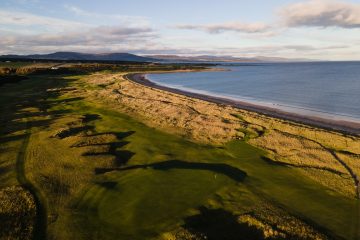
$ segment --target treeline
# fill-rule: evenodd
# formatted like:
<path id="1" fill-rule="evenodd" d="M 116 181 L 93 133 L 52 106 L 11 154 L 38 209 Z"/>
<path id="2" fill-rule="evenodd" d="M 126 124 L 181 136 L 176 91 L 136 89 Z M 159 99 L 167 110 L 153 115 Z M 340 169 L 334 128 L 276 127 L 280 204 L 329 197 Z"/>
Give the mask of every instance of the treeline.
<path id="1" fill-rule="evenodd" d="M 0 85 L 7 83 L 14 83 L 23 80 L 32 75 L 73 74 L 84 74 L 99 71 L 105 71 L 105 70 L 117 72 L 133 72 L 156 71 L 190 70 L 201 70 L 210 65 L 190 64 L 170 64 L 148 63 L 144 63 L 140 64 L 138 63 L 126 64 L 92 63 L 83 63 L 79 64 L 67 63 L 60 64 L 38 63 L 19 67 L 13 66 L 6 66 L 0 67 Z"/>
<path id="2" fill-rule="evenodd" d="M 63 73 L 84 73 L 89 72 L 106 70 L 119 71 L 129 71 L 133 72 L 140 71 L 145 71 L 180 70 L 203 69 L 210 65 L 186 64 L 104 64 L 98 63 L 100 64 L 64 64 L 64 66 L 46 66 L 46 67 L 34 65 L 27 66 L 21 67 L 0 67 L 0 75 L 17 75 L 40 74 Z"/>

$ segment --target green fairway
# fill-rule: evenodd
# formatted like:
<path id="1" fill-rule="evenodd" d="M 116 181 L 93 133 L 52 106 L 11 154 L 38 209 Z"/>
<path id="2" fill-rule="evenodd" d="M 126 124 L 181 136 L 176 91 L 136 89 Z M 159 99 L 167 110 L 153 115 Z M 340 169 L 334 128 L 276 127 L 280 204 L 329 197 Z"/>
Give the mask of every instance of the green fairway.
<path id="1" fill-rule="evenodd" d="M 347 239 L 357 239 L 357 219 L 359 208 L 355 199 L 346 198 L 304 177 L 299 171 L 289 167 L 271 164 L 262 158 L 266 153 L 238 139 L 221 146 L 200 144 L 154 129 L 101 103 L 91 102 L 91 90 L 78 96 L 74 93 L 52 94 L 46 93 L 46 89 L 58 87 L 86 88 L 80 76 L 64 77 L 41 76 L 17 83 L 2 86 L 1 109 L 8 116 L 2 119 L 2 130 L 0 155 L 4 156 L 0 166 L 3 172 L 1 187 L 12 186 L 17 178 L 22 178 L 26 175 L 41 196 L 39 205 L 46 208 L 48 216 L 38 222 L 47 221 L 48 235 L 61 239 L 158 239 L 165 233 L 173 231 L 180 227 L 207 235 L 211 240 L 223 235 L 233 239 L 259 239 L 259 233 L 254 226 L 237 222 L 238 216 L 253 214 L 264 221 L 272 221 L 260 208 L 267 204 L 273 207 L 272 219 L 280 216 L 278 222 L 290 226 L 287 230 L 307 234 L 306 229 L 292 229 L 292 218 L 286 223 L 283 212 L 299 219 L 332 238 Z M 114 156 L 112 165 L 100 164 L 106 160 L 110 153 Z M 24 172 L 16 173 L 16 163 Z M 21 147 L 26 153 L 16 154 Z M 35 108 L 32 112 L 24 111 L 30 107 Z M 25 133 L 31 135 L 28 139 Z"/>
<path id="2" fill-rule="evenodd" d="M 190 169 L 157 170 L 145 169 L 127 171 L 121 174 L 111 174 L 106 181 L 96 186 L 90 188 L 83 197 L 79 208 L 83 207 L 88 208 L 84 211 L 91 216 L 95 213 L 95 218 L 90 218 L 87 224 L 92 225 L 99 221 L 113 229 L 114 236 L 121 236 L 121 239 L 141 239 L 155 237 L 160 233 L 169 230 L 175 225 L 180 222 L 190 209 L 201 204 L 217 190 L 226 184 L 230 184 L 232 182 L 221 174 L 217 176 L 212 171 L 200 170 L 195 171 Z M 101 231 L 102 228 L 96 227 L 96 231 Z"/>
<path id="3" fill-rule="evenodd" d="M 97 183 L 89 188 L 80 198 L 78 207 L 85 212 L 88 221 L 83 226 L 88 226 L 96 222 L 94 230 L 107 229 L 105 236 L 113 231 L 114 237 L 124 234 L 123 239 L 144 239 L 168 230 L 188 214 L 187 210 L 193 209 L 206 204 L 208 200 L 215 196 L 217 191 L 231 187 L 239 188 L 267 199 L 279 206 L 309 222 L 331 235 L 349 239 L 355 239 L 358 212 L 357 201 L 343 197 L 304 177 L 295 170 L 288 167 L 272 165 L 261 158 L 264 153 L 242 141 L 233 141 L 222 147 L 200 145 L 150 128 L 124 115 L 103 109 L 99 107 L 90 106 L 80 101 L 71 103 L 71 108 L 76 112 L 89 112 L 101 115 L 101 120 L 94 121 L 96 128 L 102 132 L 132 132 L 124 139 L 127 143 L 122 149 L 134 153 L 124 169 L 109 172 L 98 177 Z M 246 200 L 239 194 L 231 200 L 239 201 L 240 208 Z M 222 201 L 224 196 L 217 194 L 220 205 Z M 96 227 L 96 224 L 104 224 L 104 227 Z"/>
<path id="4" fill-rule="evenodd" d="M 358 225 L 357 219 L 360 208 L 356 199 L 348 199 L 312 181 L 305 178 L 295 170 L 288 167 L 273 165 L 265 161 L 256 153 L 256 149 L 246 145 L 245 143 L 232 142 L 227 145 L 227 149 L 240 161 L 233 161 L 235 165 L 241 167 L 248 175 L 246 183 L 253 192 L 276 202 L 289 211 L 312 223 L 313 224 L 326 229 L 336 235 L 346 239 L 356 239 L 358 233 L 357 229 Z"/>

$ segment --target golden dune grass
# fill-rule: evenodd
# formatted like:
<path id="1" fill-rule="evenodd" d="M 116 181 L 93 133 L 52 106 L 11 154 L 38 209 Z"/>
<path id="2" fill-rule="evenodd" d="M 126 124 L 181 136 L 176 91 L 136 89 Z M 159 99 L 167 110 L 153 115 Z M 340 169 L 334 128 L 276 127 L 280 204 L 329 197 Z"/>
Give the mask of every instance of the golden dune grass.
<path id="1" fill-rule="evenodd" d="M 314 176 L 318 181 L 331 188 L 346 195 L 354 195 L 352 180 L 348 173 L 324 147 L 329 145 L 324 142 L 319 143 L 306 136 L 299 137 L 296 131 L 302 132 L 302 128 L 308 128 L 300 125 L 293 125 L 285 121 L 264 117 L 257 114 L 186 97 L 179 95 L 145 87 L 126 80 L 122 78 L 123 74 L 99 73 L 78 79 L 75 87 L 67 88 L 49 89 L 49 91 L 62 92 L 69 98 L 82 96 L 93 103 L 104 102 L 106 107 L 126 113 L 143 121 L 148 125 L 185 136 L 192 140 L 209 143 L 222 144 L 232 139 L 246 139 L 252 144 L 269 151 L 269 156 L 272 160 L 293 165 L 300 168 L 308 176 Z M 108 133 L 93 135 L 92 128 L 77 132 L 73 129 L 85 127 L 84 116 L 76 114 L 66 114 L 60 118 L 55 118 L 45 127 L 31 127 L 31 136 L 26 150 L 25 171 L 32 183 L 38 187 L 46 198 L 46 206 L 48 213 L 48 228 L 49 238 L 63 235 L 65 240 L 68 232 L 63 229 L 71 216 L 68 209 L 73 196 L 78 196 L 83 188 L 93 180 L 94 168 L 103 168 L 114 167 L 114 158 L 109 151 L 108 145 L 119 140 L 114 134 Z M 269 204 L 261 204 L 255 209 L 248 209 L 254 214 L 239 213 L 238 222 L 244 224 L 255 227 L 263 232 L 265 237 L 282 238 L 292 232 L 296 236 L 306 236 L 310 239 L 323 239 L 323 237 L 303 222 L 291 216 Z M 200 237 L 181 229 L 175 233 L 166 233 L 165 237 L 177 239 L 202 239 Z M 341 148 L 349 138 L 330 132 L 325 132 L 330 136 L 341 139 L 334 146 Z M 321 168 L 328 167 L 340 173 L 334 173 L 324 170 L 313 168 L 301 168 L 304 164 Z M 53 118 L 42 113 L 32 119 L 38 121 Z M 351 143 L 350 138 L 346 151 L 351 151 L 357 148 L 356 140 Z M 40 108 L 26 109 L 32 113 L 41 113 Z M 234 204 L 238 203 L 238 195 L 228 201 Z M 345 161 L 352 162 L 352 156 L 345 152 L 344 156 L 350 156 Z M 303 130 L 310 136 L 313 130 Z M 87 156 L 86 154 L 98 154 L 105 153 L 104 155 Z M 228 209 L 237 209 L 232 204 Z M 61 110 L 67 103 L 61 103 Z M 353 169 L 359 166 L 349 164 Z M 343 182 L 340 178 L 348 179 Z M 320 134 L 323 130 L 316 130 Z"/>
<path id="2" fill-rule="evenodd" d="M 67 236 L 60 227 L 60 223 L 68 221 L 69 215 L 68 209 L 70 205 L 70 201 L 74 200 L 73 197 L 78 195 L 82 189 L 92 181 L 94 177 L 94 169 L 99 168 L 114 167 L 114 158 L 109 151 L 109 146 L 105 145 L 116 141 L 116 137 L 112 134 L 102 134 L 95 136 L 89 136 L 90 132 L 86 130 L 79 132 L 71 132 L 72 129 L 86 127 L 83 121 L 84 117 L 81 115 L 70 115 L 55 120 L 51 125 L 44 129 L 33 128 L 26 154 L 26 170 L 29 180 L 42 191 L 42 194 L 47 197 L 44 203 L 47 209 L 49 218 L 48 233 L 50 238 L 60 235 Z M 105 155 L 98 155 L 94 157 L 83 155 L 88 153 L 92 154 L 101 153 Z M 63 138 L 58 137 L 63 132 L 69 133 Z M 102 144 L 100 147 L 95 144 Z M 51 224 L 55 222 L 58 224 Z"/>
<path id="3" fill-rule="evenodd" d="M 25 190 L 20 186 L 10 186 L 12 187 L 7 187 L 0 190 L 0 222 L 3 229 L 6 226 L 7 231 L 0 231 L 0 239 L 6 239 L 10 240 L 14 239 L 32 239 L 33 229 L 34 224 L 36 215 L 36 208 L 33 197 L 29 192 Z"/>
<path id="4" fill-rule="evenodd" d="M 260 114 L 231 107 L 212 103 L 140 85 L 124 78 L 124 74 L 111 74 L 97 73 L 83 79 L 84 85 L 97 101 L 103 101 L 110 107 L 114 109 L 120 109 L 154 127 L 185 136 L 196 141 L 221 144 L 232 139 L 246 139 L 253 145 L 267 151 L 271 160 L 299 168 L 304 174 L 329 187 L 348 196 L 355 196 L 354 180 L 347 169 L 332 153 L 342 151 L 338 158 L 345 158 L 344 162 L 357 173 L 360 166 L 350 162 L 357 161 L 355 155 L 360 153 L 360 138 L 291 122 L 266 116 Z M 94 92 L 94 87 L 98 88 Z"/>

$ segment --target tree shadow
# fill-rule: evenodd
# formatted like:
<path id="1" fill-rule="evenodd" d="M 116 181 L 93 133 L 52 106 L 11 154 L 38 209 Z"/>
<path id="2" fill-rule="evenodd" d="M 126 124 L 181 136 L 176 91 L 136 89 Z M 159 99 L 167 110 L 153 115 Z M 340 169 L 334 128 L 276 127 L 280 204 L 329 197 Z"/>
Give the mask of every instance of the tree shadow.
<path id="1" fill-rule="evenodd" d="M 183 227 L 193 234 L 206 236 L 206 240 L 261 240 L 265 239 L 262 231 L 253 226 L 249 226 L 248 224 L 238 222 L 238 216 L 234 215 L 230 212 L 223 209 L 209 209 L 205 207 L 201 207 L 198 209 L 200 213 L 196 215 L 185 218 Z"/>
<path id="2" fill-rule="evenodd" d="M 72 112 L 69 110 L 51 110 L 53 111 L 48 111 L 47 110 L 48 114 L 52 115 L 56 117 L 60 117 L 66 114 Z"/>
<path id="3" fill-rule="evenodd" d="M 37 112 L 33 113 L 32 112 L 28 112 L 21 110 L 16 112 L 14 115 L 16 117 L 19 119 L 19 118 L 30 117 L 38 117 L 39 115 L 41 116 L 49 114 L 54 115 L 62 115 L 70 112 L 70 110 L 51 110 L 47 109 L 46 103 L 42 103 L 44 104 L 41 106 L 45 107 L 46 111 L 46 112 L 41 113 Z M 28 106 L 21 106 L 25 108 Z"/>
<path id="4" fill-rule="evenodd" d="M 11 171 L 12 171 L 12 167 L 10 166 L 2 166 L 4 167 L 0 166 L 0 175 L 6 174 L 7 173 Z"/>
<path id="5" fill-rule="evenodd" d="M 115 161 L 115 165 L 118 167 L 123 165 L 127 163 L 135 154 L 136 153 L 126 150 L 118 150 L 114 152 L 110 152 L 116 157 Z"/>
<path id="6" fill-rule="evenodd" d="M 113 132 L 97 133 L 88 135 L 85 137 L 93 137 L 105 135 L 111 135 L 115 136 L 118 141 L 113 142 L 89 144 L 80 145 L 80 146 L 75 144 L 71 147 L 88 147 L 105 146 L 109 146 L 108 150 L 106 150 L 99 152 L 91 152 L 93 151 L 86 152 L 81 155 L 86 156 L 98 156 L 111 155 L 115 157 L 114 164 L 114 168 L 105 168 L 101 171 L 106 171 L 105 169 L 109 170 L 107 171 L 113 171 L 110 169 L 113 169 L 121 166 L 126 164 L 135 154 L 134 152 L 127 150 L 122 150 L 118 148 L 120 148 L 130 143 L 131 142 L 125 141 L 121 141 L 122 139 L 131 135 L 135 133 L 135 131 L 130 131 L 128 132 Z M 95 168 L 95 173 L 99 172 Z M 78 130 L 81 132 L 81 129 Z"/>
<path id="7" fill-rule="evenodd" d="M 157 163 L 141 165 L 136 165 L 120 168 L 112 168 L 104 169 L 99 168 L 95 169 L 96 174 L 100 174 L 112 171 L 125 171 L 137 169 L 146 169 L 151 168 L 157 170 L 165 171 L 173 169 L 178 169 L 201 170 L 205 170 L 224 175 L 228 177 L 237 182 L 242 182 L 246 178 L 247 174 L 243 171 L 239 169 L 229 165 L 220 163 L 209 163 L 189 162 L 178 160 L 171 160 Z"/>
<path id="8" fill-rule="evenodd" d="M 33 239 L 46 239 L 47 225 L 47 214 L 39 193 L 34 185 L 29 181 L 24 173 L 25 158 L 25 154 L 29 141 L 29 134 L 19 134 L 19 131 L 31 132 L 31 129 L 35 127 L 47 127 L 67 112 L 64 111 L 51 111 L 49 109 L 60 102 L 51 100 L 61 95 L 61 91 L 54 93 L 46 91 L 51 88 L 62 88 L 67 86 L 72 80 L 62 78 L 65 76 L 44 76 L 33 76 L 25 81 L 19 83 L 0 85 L 0 112 L 2 113 L 0 117 L 0 144 L 4 144 L 11 141 L 21 141 L 16 159 L 5 159 L 0 172 L 1 176 L 1 181 L 8 185 L 13 183 L 5 183 L 13 180 L 13 176 L 8 176 L 7 172 L 11 171 L 15 172 L 18 183 L 32 195 L 36 206 L 36 218 L 34 222 L 24 223 L 24 228 L 19 229 L 20 232 L 24 230 L 33 228 Z M 9 226 L 0 229 L 0 235 L 8 230 Z M 8 237 L 12 239 L 22 239 L 16 234 Z M 61 191 L 67 191 L 59 185 Z M 11 221 L 16 221 L 15 214 Z M 9 151 L 17 150 L 11 148 Z M 12 167 L 10 169 L 6 166 Z"/>
<path id="9" fill-rule="evenodd" d="M 77 127 L 69 128 L 58 133 L 54 136 L 60 139 L 63 139 L 72 136 L 74 136 L 82 132 L 88 131 L 90 130 L 94 130 L 94 127 L 92 126 L 80 126 L 82 127 Z"/>
<path id="10" fill-rule="evenodd" d="M 81 144 L 82 145 L 75 144 L 72 146 L 70 147 L 75 147 L 79 148 L 84 147 L 90 147 L 94 146 L 92 147 L 101 146 L 109 146 L 110 144 L 110 149 L 113 148 L 120 148 L 125 146 L 131 142 L 127 141 L 122 141 L 120 142 L 103 143 L 99 143 Z"/>
<path id="11" fill-rule="evenodd" d="M 105 182 L 101 182 L 97 183 L 98 185 L 109 190 L 114 189 L 117 185 L 118 183 L 114 181 L 107 181 Z"/>
<path id="12" fill-rule="evenodd" d="M 83 118 L 82 120 L 84 124 L 89 123 L 89 122 L 101 119 L 100 115 L 96 114 L 86 114 L 82 116 L 84 117 Z"/>
<path id="13" fill-rule="evenodd" d="M 88 137 L 92 137 L 99 136 L 107 134 L 111 135 L 115 135 L 118 140 L 121 140 L 134 134 L 135 133 L 137 132 L 133 131 L 128 131 L 126 132 L 107 132 L 97 133 L 89 135 L 88 136 Z"/>
<path id="14" fill-rule="evenodd" d="M 71 128 L 67 129 L 55 135 L 55 137 L 62 138 L 75 135 L 82 132 L 86 133 L 83 137 L 89 139 L 82 142 L 76 143 L 71 146 L 75 148 L 90 147 L 89 151 L 82 154 L 84 156 L 97 156 L 102 157 L 110 155 L 114 157 L 112 167 L 102 168 L 95 168 L 94 170 L 95 174 L 101 174 L 112 171 L 127 163 L 135 154 L 133 151 L 119 149 L 130 143 L 129 141 L 121 140 L 135 133 L 135 131 L 121 132 L 106 132 L 94 133 L 94 127 L 85 125 L 86 126 Z M 96 114 L 87 114 L 83 116 L 83 121 L 87 122 L 96 120 L 101 118 Z M 97 141 L 99 140 L 92 141 L 91 138 L 101 137 L 104 136 L 106 140 L 107 136 L 105 135 L 110 135 L 116 138 L 116 140 L 111 142 L 104 140 L 105 142 Z M 103 146 L 105 148 L 100 148 L 100 151 L 96 151 L 96 147 L 102 147 Z M 91 130 L 90 134 L 85 132 Z M 95 147 L 93 150 L 91 147 Z"/>
<path id="15" fill-rule="evenodd" d="M 24 80 L 26 80 L 29 78 L 25 76 L 13 75 L 2 75 L 0 81 L 0 86 L 6 84 L 14 84 Z"/>
<path id="16" fill-rule="evenodd" d="M 69 98 L 58 100 L 53 100 L 47 101 L 47 104 L 51 105 L 55 105 L 67 103 L 83 100 L 85 98 L 83 97 L 72 97 L 74 98 Z"/>
<path id="17" fill-rule="evenodd" d="M 271 158 L 264 156 L 259 157 L 265 162 L 270 165 L 277 166 L 282 166 L 286 167 L 287 166 L 286 163 L 281 162 L 273 160 Z"/>
<path id="18" fill-rule="evenodd" d="M 28 135 L 26 134 L 19 134 L 21 135 L 10 136 L 0 137 L 0 143 L 4 143 L 8 142 L 21 140 L 25 138 Z M 8 134 L 10 133 L 6 133 L 4 134 Z"/>
<path id="19" fill-rule="evenodd" d="M 115 165 L 118 166 L 120 166 L 126 164 L 135 153 L 127 150 L 118 150 L 114 152 L 107 151 L 105 152 L 88 152 L 81 155 L 86 156 L 97 156 L 110 155 L 114 155 L 116 159 L 115 161 Z"/>
<path id="20" fill-rule="evenodd" d="M 126 164 L 135 154 L 136 153 L 126 150 L 118 150 L 114 153 L 112 153 L 110 154 L 115 156 L 114 165 L 116 167 L 104 168 L 95 168 L 94 170 L 95 174 L 103 174 L 109 172 L 115 171 L 120 169 L 120 166 L 122 166 Z M 103 153 L 85 153 L 84 156 L 101 156 L 108 155 L 111 153 L 109 152 L 105 152 Z"/>
<path id="21" fill-rule="evenodd" d="M 116 136 L 118 140 L 123 139 L 132 135 L 136 132 L 134 131 L 128 131 L 126 132 L 120 132 L 114 133 Z"/>
<path id="22" fill-rule="evenodd" d="M 48 119 L 32 121 L 28 121 L 24 122 L 20 121 L 18 123 L 19 118 L 14 118 L 14 120 L 5 125 L 3 129 L 0 130 L 1 132 L 0 134 L 3 135 L 11 134 L 17 132 L 26 130 L 30 128 L 31 127 L 45 127 L 49 126 L 50 123 L 52 123 L 52 119 Z M 41 116 L 40 114 L 36 116 Z M 11 136 L 7 136 L 10 137 L 11 139 Z"/>

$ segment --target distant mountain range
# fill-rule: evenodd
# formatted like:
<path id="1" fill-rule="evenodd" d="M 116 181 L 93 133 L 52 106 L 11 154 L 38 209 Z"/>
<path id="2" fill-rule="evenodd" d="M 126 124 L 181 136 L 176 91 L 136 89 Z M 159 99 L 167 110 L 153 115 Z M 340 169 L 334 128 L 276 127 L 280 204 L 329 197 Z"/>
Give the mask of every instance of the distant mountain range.
<path id="1" fill-rule="evenodd" d="M 93 54 L 73 52 L 54 52 L 56 53 L 44 54 L 22 55 L 4 55 L 0 56 L 0 59 L 19 59 L 42 60 L 60 60 L 67 61 L 65 60 L 80 61 L 116 61 L 139 62 L 290 62 L 313 61 L 309 59 L 293 59 L 274 57 L 260 57 L 247 58 L 243 57 L 223 56 L 213 56 L 209 55 L 193 56 L 164 55 L 154 55 L 140 56 L 128 53 L 113 53 Z"/>
<path id="2" fill-rule="evenodd" d="M 73 52 L 54 52 L 56 53 L 46 54 L 20 55 L 4 55 L 0 56 L 0 58 L 7 59 L 17 59 L 50 60 L 65 60 L 88 61 L 121 61 L 142 62 L 153 62 L 158 60 L 147 57 L 138 56 L 133 54 L 125 53 L 112 53 L 96 54 L 92 54 Z"/>
<path id="3" fill-rule="evenodd" d="M 276 57 L 265 57 L 261 56 L 248 58 L 243 57 L 223 56 L 202 55 L 200 56 L 189 56 L 167 55 L 149 55 L 146 57 L 148 57 L 156 59 L 160 59 L 164 61 L 169 61 L 190 62 L 295 62 L 308 61 L 312 61 L 314 60 L 306 59 L 292 59 Z"/>

